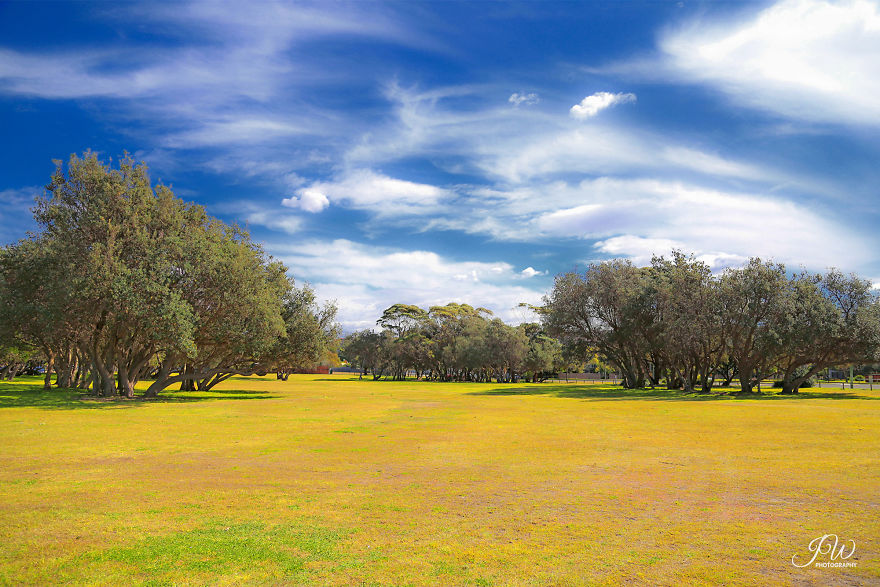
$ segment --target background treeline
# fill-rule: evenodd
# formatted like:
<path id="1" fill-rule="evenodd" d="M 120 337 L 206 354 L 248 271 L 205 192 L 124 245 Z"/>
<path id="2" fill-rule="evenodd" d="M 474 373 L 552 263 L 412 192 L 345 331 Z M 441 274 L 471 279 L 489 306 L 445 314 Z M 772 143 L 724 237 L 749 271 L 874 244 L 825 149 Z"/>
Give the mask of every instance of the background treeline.
<path id="1" fill-rule="evenodd" d="M 282 263 L 267 256 L 245 231 L 207 216 L 203 207 L 180 200 L 164 185 L 152 186 L 145 166 L 125 157 L 112 169 L 87 152 L 83 157 L 72 156 L 66 166 L 58 162 L 45 196 L 37 200 L 33 213 L 41 231 L 0 250 L 0 348 L 8 370 L 19 370 L 40 362 L 46 366 L 45 385 L 49 387 L 54 373 L 57 386 L 90 388 L 100 395 L 133 395 L 135 383 L 148 377 L 153 380 L 145 394 L 153 396 L 176 382 L 184 389 L 207 389 L 234 374 L 281 373 L 314 365 L 337 342 L 336 308 L 331 304 L 319 306 L 310 287 L 296 287 Z"/>
<path id="2" fill-rule="evenodd" d="M 706 264 L 676 252 L 671 259 L 656 257 L 649 267 L 639 268 L 624 259 L 591 265 L 585 272 L 560 274 L 540 311 L 547 333 L 556 336 L 567 348 L 598 352 L 622 373 L 624 387 L 633 388 L 659 384 L 664 378 L 670 387 L 708 390 L 717 376 L 728 382 L 737 376 L 743 393 L 749 393 L 763 376 L 778 372 L 783 393 L 795 393 L 803 383 L 830 366 L 876 361 L 880 350 L 880 304 L 868 281 L 832 269 L 824 274 L 804 272 L 789 274 L 781 264 L 752 259 L 744 268 L 726 270 L 721 276 L 715 276 Z"/>
<path id="3" fill-rule="evenodd" d="M 566 365 L 560 342 L 547 335 L 539 324 L 524 324 L 514 327 L 506 324 L 484 308 L 474 308 L 466 304 L 451 303 L 444 306 L 435 306 L 426 310 L 414 305 L 396 304 L 385 311 L 377 323 L 382 329 L 380 333 L 369 330 L 358 331 L 345 338 L 339 356 L 373 374 L 374 379 L 387 378 L 403 380 L 409 370 L 414 371 L 417 377 L 440 381 L 511 382 L 522 377 L 538 382 Z"/>

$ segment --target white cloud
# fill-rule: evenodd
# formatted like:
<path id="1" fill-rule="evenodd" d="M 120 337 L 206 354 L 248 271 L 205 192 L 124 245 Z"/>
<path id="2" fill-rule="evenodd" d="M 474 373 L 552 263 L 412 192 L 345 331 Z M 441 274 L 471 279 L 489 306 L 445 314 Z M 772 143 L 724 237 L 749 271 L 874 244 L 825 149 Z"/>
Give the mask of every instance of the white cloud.
<path id="1" fill-rule="evenodd" d="M 286 198 L 281 201 L 282 205 L 289 207 L 300 208 L 308 212 L 316 213 L 321 211 L 329 206 L 329 200 L 325 194 L 313 189 L 301 189 L 297 197 Z"/>
<path id="2" fill-rule="evenodd" d="M 570 111 L 570 115 L 574 118 L 581 120 L 593 117 L 603 110 L 617 104 L 632 102 L 636 101 L 636 94 L 628 93 L 620 93 L 598 92 L 586 97 L 578 104 L 571 107 Z"/>
<path id="3" fill-rule="evenodd" d="M 573 128 L 567 115 L 543 113 L 539 108 L 495 108 L 489 103 L 486 108 L 461 111 L 455 107 L 455 99 L 465 95 L 473 97 L 478 89 L 465 87 L 445 88 L 431 92 L 421 92 L 391 85 L 387 96 L 396 106 L 397 121 L 378 132 L 371 133 L 346 153 L 347 164 L 352 167 L 380 166 L 386 162 L 415 157 L 427 157 L 441 165 L 448 160 L 447 168 L 454 173 L 478 174 L 513 184 L 526 183 L 538 176 L 582 174 L 597 175 L 644 173 L 648 170 L 670 173 L 681 172 L 754 181 L 791 182 L 792 178 L 757 164 L 730 159 L 722 153 L 698 148 L 645 130 L 598 121 Z"/>
<path id="4" fill-rule="evenodd" d="M 44 186 L 30 186 L 28 187 L 4 189 L 0 191 L 0 202 L 6 206 L 10 206 L 23 209 L 33 205 L 35 197 L 46 194 Z"/>
<path id="5" fill-rule="evenodd" d="M 296 279 L 310 281 L 324 299 L 337 299 L 340 309 L 340 320 L 347 330 L 373 326 L 384 309 L 397 302 L 413 303 L 424 308 L 454 302 L 489 308 L 499 317 L 512 323 L 524 320 L 522 310 L 517 306 L 521 302 L 538 304 L 544 291 L 519 286 L 520 276 L 509 263 L 500 262 L 454 261 L 429 251 L 411 251 L 372 246 L 340 239 L 332 241 L 310 241 L 293 245 L 268 245 L 269 251 L 287 264 Z"/>
<path id="6" fill-rule="evenodd" d="M 377 214 L 421 214 L 431 212 L 445 199 L 453 197 L 452 192 L 435 186 L 398 179 L 364 169 L 347 171 L 333 181 L 316 182 L 297 191 L 298 198 L 283 200 L 284 205 L 291 206 L 295 204 L 306 209 L 304 202 L 315 207 L 323 205 L 324 201 L 333 202 L 371 211 Z"/>
<path id="7" fill-rule="evenodd" d="M 203 146 L 230 145 L 236 145 L 254 143 L 266 143 L 276 139 L 307 134 L 310 130 L 298 124 L 294 124 L 279 120 L 255 118 L 234 118 L 229 120 L 217 121 L 205 121 L 199 128 L 172 134 L 163 139 L 163 146 L 174 148 L 190 148 Z"/>
<path id="8" fill-rule="evenodd" d="M 516 106 L 523 104 L 528 105 L 536 105 L 539 101 L 539 96 L 535 93 L 514 93 L 508 98 L 508 102 Z"/>
<path id="9" fill-rule="evenodd" d="M 804 264 L 816 268 L 835 266 L 851 269 L 871 260 L 872 244 L 818 212 L 791 202 L 761 195 L 730 193 L 680 183 L 651 180 L 602 180 L 582 182 L 579 187 L 588 203 L 542 214 L 535 223 L 542 234 L 597 239 L 596 249 L 610 255 L 631 257 L 640 262 L 649 261 L 652 253 L 667 253 L 674 248 L 696 253 L 712 266 L 736 264 L 750 256 L 771 257 L 793 265 Z M 832 241 L 816 235 L 836 234 Z"/>
<path id="10" fill-rule="evenodd" d="M 880 93 L 880 3 L 866 0 L 831 2 L 819 0 L 786 0 L 766 8 L 753 17 L 732 22 L 695 22 L 665 35 L 659 43 L 672 74 L 682 78 L 717 86 L 740 103 L 796 119 L 809 121 L 880 124 L 880 103 L 876 98 Z"/>
<path id="11" fill-rule="evenodd" d="M 540 275 L 545 275 L 546 272 L 539 271 L 534 269 L 533 267 L 529 266 L 520 272 L 521 275 L 526 278 L 531 278 Z"/>
<path id="12" fill-rule="evenodd" d="M 303 223 L 301 218 L 287 215 L 281 215 L 268 211 L 258 211 L 249 213 L 246 217 L 247 223 L 263 226 L 272 230 L 293 234 L 300 231 Z"/>

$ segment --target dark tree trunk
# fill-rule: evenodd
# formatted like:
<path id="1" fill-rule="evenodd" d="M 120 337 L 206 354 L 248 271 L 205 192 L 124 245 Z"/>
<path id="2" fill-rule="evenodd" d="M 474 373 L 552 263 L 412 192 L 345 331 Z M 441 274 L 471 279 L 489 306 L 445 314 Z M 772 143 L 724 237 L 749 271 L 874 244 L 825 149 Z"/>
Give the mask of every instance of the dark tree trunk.
<path id="1" fill-rule="evenodd" d="M 43 388 L 48 390 L 52 388 L 51 377 L 54 369 L 55 363 L 55 357 L 54 353 L 47 353 L 48 359 L 45 373 L 44 378 Z"/>

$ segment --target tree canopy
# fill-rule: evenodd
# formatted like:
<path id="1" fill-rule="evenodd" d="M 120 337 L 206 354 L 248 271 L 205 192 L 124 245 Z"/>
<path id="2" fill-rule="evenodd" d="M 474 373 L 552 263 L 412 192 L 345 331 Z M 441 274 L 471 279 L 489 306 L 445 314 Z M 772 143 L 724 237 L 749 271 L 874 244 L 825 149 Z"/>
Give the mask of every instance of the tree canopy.
<path id="1" fill-rule="evenodd" d="M 335 306 L 317 307 L 310 287 L 296 288 L 284 265 L 268 256 L 245 231 L 208 216 L 202 207 L 179 200 L 167 186 L 151 184 L 146 166 L 126 156 L 113 168 L 88 152 L 82 157 L 73 155 L 65 165 L 58 161 L 45 195 L 37 201 L 33 214 L 41 231 L 4 248 L 0 256 L 1 326 L 10 338 L 42 350 L 60 386 L 91 385 L 101 395 L 133 395 L 135 383 L 149 375 L 155 378 L 146 395 L 154 395 L 176 382 L 208 388 L 230 374 L 261 372 L 307 362 L 336 339 Z"/>
<path id="2" fill-rule="evenodd" d="M 706 391 L 717 373 L 729 372 L 731 364 L 737 369 L 742 393 L 751 393 L 755 384 L 771 370 L 780 370 L 783 393 L 795 393 L 804 382 L 825 368 L 841 364 L 876 361 L 880 353 L 880 304 L 868 281 L 833 270 L 824 274 L 789 274 L 783 265 L 752 258 L 743 268 L 729 269 L 716 277 L 703 262 L 676 252 L 671 259 L 655 257 L 650 267 L 639 268 L 624 259 L 592 264 L 583 274 L 569 273 L 558 276 L 551 292 L 546 297 L 542 312 L 544 327 L 567 346 L 584 352 L 594 348 L 622 373 L 624 387 L 643 387 L 648 380 L 655 384 L 665 377 L 668 385 L 693 390 L 699 381 Z"/>
<path id="3" fill-rule="evenodd" d="M 376 323 L 383 328 L 379 334 L 368 330 L 353 333 L 344 340 L 341 356 L 371 372 L 376 380 L 386 375 L 400 381 L 411 370 L 418 377 L 441 381 L 487 381 L 510 382 L 524 376 L 537 381 L 550 374 L 562 361 L 561 348 L 557 340 L 548 337 L 539 324 L 508 325 L 484 308 L 474 308 L 468 304 L 451 303 L 426 309 L 408 304 L 396 304 L 385 310 Z"/>

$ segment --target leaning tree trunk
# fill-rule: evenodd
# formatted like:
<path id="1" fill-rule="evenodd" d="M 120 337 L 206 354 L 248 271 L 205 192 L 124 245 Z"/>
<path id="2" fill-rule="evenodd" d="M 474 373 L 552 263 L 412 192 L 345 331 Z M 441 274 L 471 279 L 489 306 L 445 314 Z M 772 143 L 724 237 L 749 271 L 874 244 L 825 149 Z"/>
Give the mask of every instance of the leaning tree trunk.
<path id="1" fill-rule="evenodd" d="M 134 398 L 134 389 L 133 384 L 130 378 L 127 366 L 122 361 L 117 369 L 118 377 L 118 385 L 119 393 L 128 398 Z"/>

